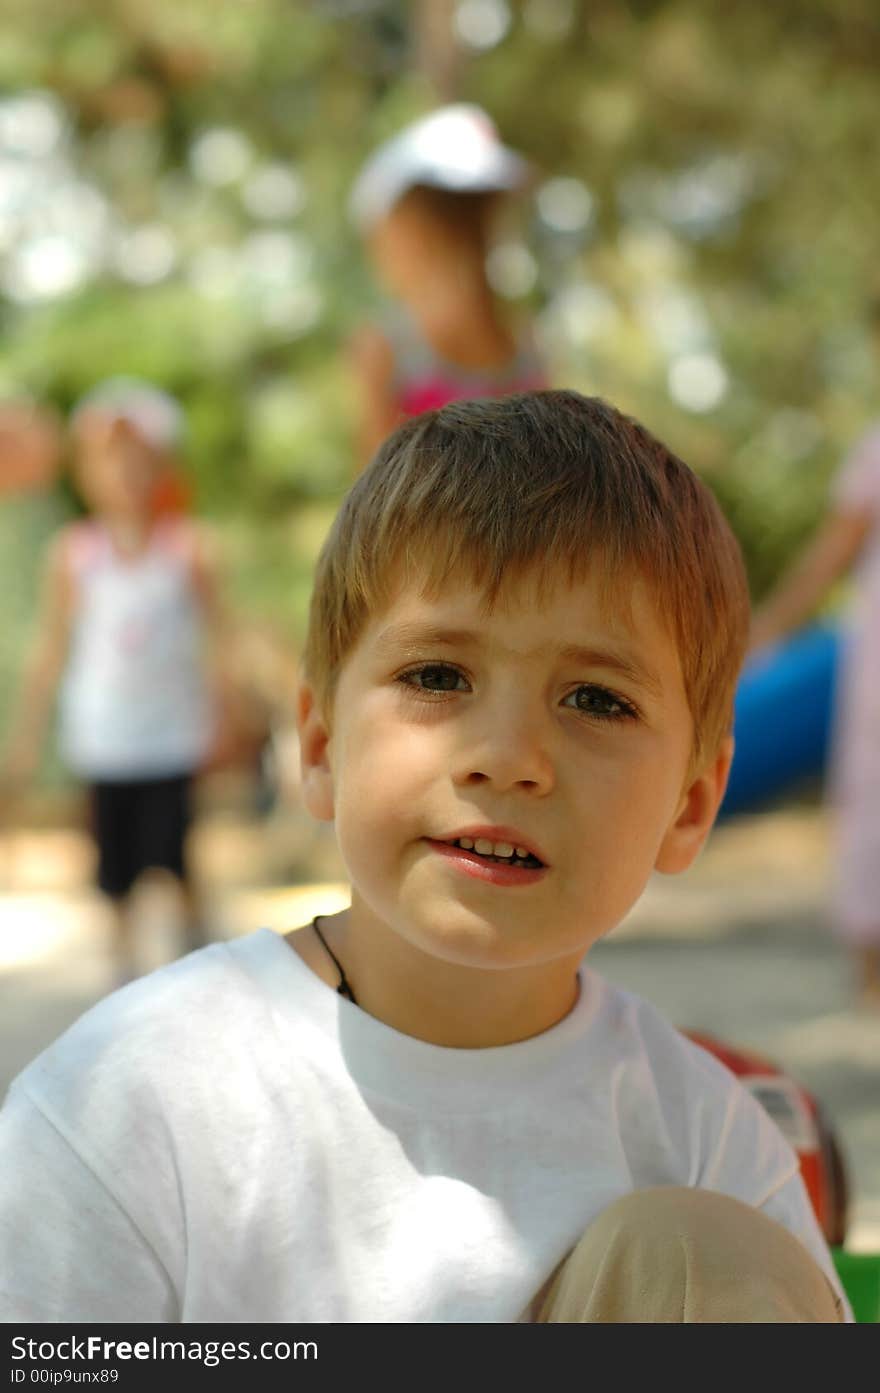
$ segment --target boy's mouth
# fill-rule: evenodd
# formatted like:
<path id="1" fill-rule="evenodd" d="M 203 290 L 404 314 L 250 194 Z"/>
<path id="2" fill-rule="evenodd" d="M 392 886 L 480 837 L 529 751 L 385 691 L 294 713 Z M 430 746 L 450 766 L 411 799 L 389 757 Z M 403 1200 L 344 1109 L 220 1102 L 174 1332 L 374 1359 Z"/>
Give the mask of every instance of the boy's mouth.
<path id="1" fill-rule="evenodd" d="M 525 847 L 504 842 L 494 842 L 487 838 L 460 837 L 446 842 L 447 845 L 456 846 L 463 850 L 470 851 L 481 858 L 492 862 L 535 869 L 543 867 L 544 863 Z"/>
<path id="2" fill-rule="evenodd" d="M 501 887 L 527 886 L 542 880 L 549 867 L 521 843 L 494 842 L 486 838 L 476 838 L 465 836 L 449 839 L 426 839 L 428 845 L 461 873 L 490 885 Z"/>
<path id="3" fill-rule="evenodd" d="M 519 830 L 508 826 L 487 825 L 469 827 L 442 838 L 428 838 L 428 842 L 435 850 L 457 864 L 459 869 L 489 883 L 508 886 L 529 884 L 541 879 L 549 867 L 547 863 Z"/>

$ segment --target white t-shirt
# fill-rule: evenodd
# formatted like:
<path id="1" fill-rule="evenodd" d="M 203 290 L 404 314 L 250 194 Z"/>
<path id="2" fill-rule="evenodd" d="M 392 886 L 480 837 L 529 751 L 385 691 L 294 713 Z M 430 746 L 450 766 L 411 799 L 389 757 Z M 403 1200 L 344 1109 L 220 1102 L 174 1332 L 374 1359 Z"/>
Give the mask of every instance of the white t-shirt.
<path id="1" fill-rule="evenodd" d="M 650 1005 L 582 968 L 580 1000 L 563 1022 L 529 1041 L 480 1051 L 443 1048 L 401 1035 L 345 1000 L 318 980 L 280 936 L 264 931 L 202 950 L 102 1000 L 17 1078 L 0 1117 L 0 1314 L 6 1321 L 301 1322 L 515 1322 L 594 1217 L 614 1199 L 637 1188 L 674 1183 L 721 1191 L 756 1206 L 797 1235 L 838 1285 L 790 1149 L 765 1112 L 716 1060 L 679 1034 Z"/>

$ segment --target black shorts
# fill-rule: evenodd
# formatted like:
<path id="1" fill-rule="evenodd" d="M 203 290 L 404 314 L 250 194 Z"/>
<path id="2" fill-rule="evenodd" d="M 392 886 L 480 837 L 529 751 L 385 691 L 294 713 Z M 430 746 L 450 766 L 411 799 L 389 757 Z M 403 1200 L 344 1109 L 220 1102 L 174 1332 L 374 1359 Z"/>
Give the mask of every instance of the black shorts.
<path id="1" fill-rule="evenodd" d="M 188 774 L 149 780 L 98 782 L 91 786 L 92 831 L 98 848 L 98 886 L 110 897 L 119 898 L 127 894 L 143 871 L 154 868 L 167 870 L 183 880 L 186 876 L 185 849 L 186 836 L 191 820 L 191 795 L 193 776 Z"/>

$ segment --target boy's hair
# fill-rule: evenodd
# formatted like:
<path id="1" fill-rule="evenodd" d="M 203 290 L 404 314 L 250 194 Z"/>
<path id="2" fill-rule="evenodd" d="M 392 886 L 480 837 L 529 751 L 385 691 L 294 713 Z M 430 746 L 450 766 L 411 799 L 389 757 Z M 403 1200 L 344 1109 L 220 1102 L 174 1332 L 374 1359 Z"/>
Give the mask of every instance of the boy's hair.
<path id="1" fill-rule="evenodd" d="M 694 725 L 692 769 L 711 759 L 731 725 L 734 689 L 747 642 L 750 598 L 740 549 L 713 495 L 691 470 L 647 430 L 600 399 L 549 389 L 495 399 L 457 402 L 409 420 L 387 439 L 344 500 L 318 560 L 304 655 L 304 671 L 328 720 L 339 670 L 369 619 L 391 601 L 400 583 L 415 582 L 427 596 L 440 594 L 448 578 L 475 583 L 490 607 L 509 584 L 529 575 L 542 589 L 597 574 L 603 605 L 626 603 L 628 580 L 643 577 L 676 644 Z"/>

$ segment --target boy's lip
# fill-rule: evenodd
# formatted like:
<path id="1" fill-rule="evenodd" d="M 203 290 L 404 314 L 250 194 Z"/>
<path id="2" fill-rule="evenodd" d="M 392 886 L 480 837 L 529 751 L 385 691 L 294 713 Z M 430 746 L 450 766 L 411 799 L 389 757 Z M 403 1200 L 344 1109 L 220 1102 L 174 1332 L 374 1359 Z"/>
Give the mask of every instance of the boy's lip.
<path id="1" fill-rule="evenodd" d="M 475 841 L 479 838 L 496 843 L 504 843 L 525 848 L 546 866 L 550 865 L 547 858 L 535 841 L 519 830 L 508 825 L 473 825 L 448 833 L 442 834 L 434 840 L 452 842 L 464 837 Z"/>

